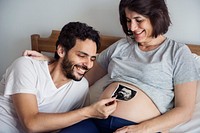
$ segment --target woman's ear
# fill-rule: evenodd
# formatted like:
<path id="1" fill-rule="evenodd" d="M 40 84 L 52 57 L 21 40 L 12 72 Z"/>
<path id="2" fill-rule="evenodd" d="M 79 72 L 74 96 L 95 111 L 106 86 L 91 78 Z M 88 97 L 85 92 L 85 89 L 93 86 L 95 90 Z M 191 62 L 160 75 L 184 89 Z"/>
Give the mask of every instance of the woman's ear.
<path id="1" fill-rule="evenodd" d="M 65 56 L 65 49 L 60 45 L 58 45 L 57 50 L 58 55 L 62 58 L 63 57 Z"/>

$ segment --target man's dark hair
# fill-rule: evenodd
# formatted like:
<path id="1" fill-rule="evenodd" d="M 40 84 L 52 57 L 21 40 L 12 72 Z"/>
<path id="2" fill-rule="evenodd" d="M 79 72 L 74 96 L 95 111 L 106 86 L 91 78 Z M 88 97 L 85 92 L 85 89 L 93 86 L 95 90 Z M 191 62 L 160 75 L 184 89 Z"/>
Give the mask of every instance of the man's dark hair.
<path id="1" fill-rule="evenodd" d="M 81 39 L 79 40 L 86 41 L 84 40 L 89 39 L 95 42 L 97 47 L 97 51 L 100 47 L 100 36 L 98 32 L 99 31 L 97 31 L 91 27 L 84 23 L 78 22 L 70 22 L 64 26 L 61 31 L 57 41 L 56 44 L 56 50 L 59 44 L 60 45 L 64 48 L 66 53 L 72 48 L 74 47 L 76 43 L 76 39 Z M 57 60 L 59 59 L 59 56 L 56 51 L 55 54 L 54 58 Z"/>
<path id="2" fill-rule="evenodd" d="M 168 9 L 164 0 L 121 0 L 119 6 L 120 23 L 121 23 L 123 30 L 127 36 L 129 34 L 127 26 L 127 21 L 125 12 L 125 8 L 130 9 L 128 10 L 136 12 L 150 19 L 153 29 L 152 37 L 157 37 L 158 35 L 165 34 L 168 30 L 169 25 L 170 27 L 171 22 L 168 11 Z"/>

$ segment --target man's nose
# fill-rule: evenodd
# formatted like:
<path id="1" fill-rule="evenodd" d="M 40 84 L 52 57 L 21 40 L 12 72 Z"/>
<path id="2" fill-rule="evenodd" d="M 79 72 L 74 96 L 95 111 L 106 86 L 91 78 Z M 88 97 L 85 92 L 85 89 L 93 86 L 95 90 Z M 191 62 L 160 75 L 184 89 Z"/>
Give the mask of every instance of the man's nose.
<path id="1" fill-rule="evenodd" d="M 88 69 L 91 69 L 93 67 L 93 63 L 95 62 L 91 61 L 91 59 L 87 59 L 84 64 L 86 66 L 87 66 Z"/>

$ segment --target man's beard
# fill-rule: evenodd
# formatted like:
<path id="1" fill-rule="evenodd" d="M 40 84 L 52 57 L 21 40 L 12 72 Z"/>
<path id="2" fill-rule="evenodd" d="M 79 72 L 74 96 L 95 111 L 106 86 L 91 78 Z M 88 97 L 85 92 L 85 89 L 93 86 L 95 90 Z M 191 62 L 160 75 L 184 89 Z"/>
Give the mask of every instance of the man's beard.
<path id="1" fill-rule="evenodd" d="M 67 57 L 66 55 L 63 60 L 61 65 L 62 69 L 63 72 L 66 78 L 72 79 L 76 81 L 80 81 L 83 77 L 85 73 L 80 77 L 75 76 L 74 71 L 74 67 L 79 67 L 86 70 L 87 73 L 88 69 L 87 66 L 84 66 L 76 64 L 72 64 L 72 63 Z"/>

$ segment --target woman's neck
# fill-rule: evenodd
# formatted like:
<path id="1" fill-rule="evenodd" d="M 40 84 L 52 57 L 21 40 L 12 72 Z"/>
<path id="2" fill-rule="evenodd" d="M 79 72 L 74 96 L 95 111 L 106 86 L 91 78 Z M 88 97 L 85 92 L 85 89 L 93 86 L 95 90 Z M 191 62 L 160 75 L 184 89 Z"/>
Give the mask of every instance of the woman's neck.
<path id="1" fill-rule="evenodd" d="M 139 48 L 143 51 L 150 51 L 156 49 L 158 47 L 165 41 L 166 37 L 162 35 L 161 35 L 156 38 L 152 38 L 150 41 L 142 43 L 138 43 Z"/>

